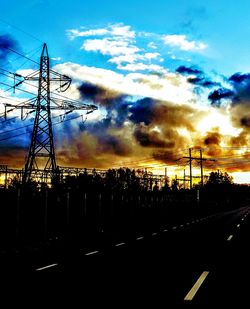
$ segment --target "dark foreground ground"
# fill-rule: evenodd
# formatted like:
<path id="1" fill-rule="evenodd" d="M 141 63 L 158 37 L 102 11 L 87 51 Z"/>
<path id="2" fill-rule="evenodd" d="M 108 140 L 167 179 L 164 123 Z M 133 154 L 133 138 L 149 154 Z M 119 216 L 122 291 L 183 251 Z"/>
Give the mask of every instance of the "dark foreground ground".
<path id="1" fill-rule="evenodd" d="M 230 210 L 199 218 L 167 225 L 155 230 L 127 235 L 114 235 L 104 231 L 100 235 L 93 243 L 75 244 L 71 241 L 67 244 L 57 240 L 43 248 L 10 251 L 1 253 L 0 276 L 2 301 L 8 299 L 3 308 L 13 307 L 13 303 L 31 305 L 35 308 L 42 304 L 51 307 L 59 308 L 63 305 L 70 308 L 121 308 L 125 307 L 142 308 L 229 308 L 250 308 L 250 207 L 246 206 L 235 210 Z M 202 275 L 205 279 L 191 300 L 184 300 L 188 293 Z"/>

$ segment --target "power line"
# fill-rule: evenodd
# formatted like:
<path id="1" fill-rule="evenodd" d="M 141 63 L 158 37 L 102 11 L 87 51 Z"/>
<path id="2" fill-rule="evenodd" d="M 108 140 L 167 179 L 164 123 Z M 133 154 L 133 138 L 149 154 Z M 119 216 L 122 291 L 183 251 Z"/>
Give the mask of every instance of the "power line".
<path id="1" fill-rule="evenodd" d="M 40 42 L 41 43 L 43 43 L 41 40 L 32 34 L 12 24 L 6 21 L 1 18 L 0 17 L 0 21 L 6 24 L 7 25 L 12 26 L 10 27 L 14 28 L 23 33 Z"/>
<path id="2" fill-rule="evenodd" d="M 0 74 L 4 75 L 10 78 L 15 79 L 14 77 L 15 74 L 15 76 L 24 78 L 24 80 L 23 81 L 19 81 L 21 82 L 28 85 L 36 88 L 37 90 L 38 88 L 38 86 L 31 84 L 26 81 L 25 82 L 25 77 L 19 74 L 13 73 L 9 71 L 2 68 L 0 68 L 0 70 L 2 70 L 9 73 L 10 74 L 14 76 L 11 76 L 10 76 L 0 72 Z M 55 91 L 50 91 L 50 93 L 63 98 L 69 100 L 73 101 L 72 102 L 78 103 L 80 102 L 74 99 L 71 99 L 66 96 L 63 95 L 59 93 L 54 92 L 60 89 L 60 85 L 59 87 L 54 90 Z M 12 86 L 9 85 L 10 88 L 6 90 L 5 91 L 5 92 L 11 90 L 13 88 L 15 89 L 19 83 L 16 84 Z M 37 72 L 33 72 L 29 75 L 36 73 Z M 21 90 L 20 88 L 19 90 Z M 35 93 L 34 95 L 36 95 Z M 53 99 L 52 97 L 51 99 Z"/>
<path id="3" fill-rule="evenodd" d="M 78 115 L 78 116 L 70 118 L 71 119 L 65 119 L 67 120 L 60 121 L 53 123 L 53 125 L 57 125 L 62 123 L 74 120 L 78 118 L 82 117 L 82 115 Z M 3 141 L 17 137 L 27 134 L 27 132 L 23 132 L 25 133 L 22 133 L 8 137 L 0 139 L 0 142 Z M 29 125 L 23 127 L 33 126 L 33 124 L 29 124 L 31 125 Z M 58 117 L 62 116 L 65 114 L 57 116 Z"/>
<path id="4" fill-rule="evenodd" d="M 5 134 L 15 131 L 26 128 L 27 127 L 33 126 L 33 124 L 30 124 L 20 127 L 15 128 L 8 130 L 0 132 L 0 136 L 2 134 Z"/>
<path id="5" fill-rule="evenodd" d="M 0 136 L 2 134 L 4 134 L 15 131 L 26 128 L 27 127 L 33 126 L 33 122 L 32 124 L 25 125 L 20 127 L 15 128 L 5 131 L 0 132 Z M 64 113 L 65 114 L 61 114 L 57 116 L 52 117 L 52 119 L 54 119 L 62 117 L 66 114 Z M 84 115 L 79 115 L 77 116 L 75 117 L 77 118 L 81 117 Z M 67 120 L 68 119 L 61 121 L 59 122 L 66 122 Z M 32 112 L 34 112 L 33 110 Z"/>
<path id="6" fill-rule="evenodd" d="M 11 48 L 4 46 L 1 47 L 4 48 L 14 53 L 15 53 L 24 58 L 31 61 L 32 62 L 39 65 L 40 64 L 36 61 L 24 55 L 19 52 L 18 52 Z"/>
<path id="7" fill-rule="evenodd" d="M 15 87 L 15 86 L 16 85 L 12 86 L 11 85 L 1 82 L 0 83 L 1 84 L 5 86 L 8 86 L 9 88 L 3 91 L 6 92 L 10 90 Z M 23 89 L 17 88 L 17 90 L 30 94 L 35 96 L 37 95 L 33 93 Z"/>
<path id="8" fill-rule="evenodd" d="M 40 52 L 41 46 L 38 46 L 40 47 L 34 49 L 27 53 L 26 54 L 26 55 L 30 55 L 30 58 L 34 56 L 34 55 L 38 53 L 39 50 Z M 16 71 L 21 69 L 29 60 L 26 59 L 22 64 L 20 64 L 16 70 Z M 11 62 L 15 62 L 18 58 L 18 57 L 13 61 Z"/>
<path id="9" fill-rule="evenodd" d="M 9 97 L 1 96 L 0 94 L 0 98 L 1 98 L 13 101 L 19 103 L 20 103 L 20 101 L 16 101 L 18 100 L 11 98 L 13 97 Z"/>

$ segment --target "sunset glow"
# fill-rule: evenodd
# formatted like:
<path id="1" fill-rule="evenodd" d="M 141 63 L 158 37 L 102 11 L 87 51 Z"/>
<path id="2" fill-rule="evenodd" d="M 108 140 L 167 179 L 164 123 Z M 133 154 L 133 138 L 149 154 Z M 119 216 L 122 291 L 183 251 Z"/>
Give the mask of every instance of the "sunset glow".
<path id="1" fill-rule="evenodd" d="M 158 18 L 148 26 L 141 22 L 147 15 L 141 14 L 137 21 L 123 13 L 118 19 L 105 7 L 106 19 L 102 21 L 97 13 L 90 17 L 76 7 L 83 5 L 77 0 L 69 13 L 72 18 L 68 18 L 59 25 L 43 25 L 42 33 L 38 21 L 34 29 L 21 15 L 11 17 L 6 11 L 6 18 L 10 22 L 0 21 L 0 71 L 1 75 L 0 98 L 1 125 L 0 132 L 0 161 L 10 167 L 23 168 L 29 148 L 34 120 L 34 111 L 20 110 L 11 107 L 31 99 L 37 95 L 37 83 L 26 78 L 39 68 L 39 59 L 41 52 L 41 41 L 47 42 L 49 51 L 51 69 L 72 79 L 71 85 L 64 94 L 64 98 L 60 96 L 56 83 L 51 83 L 51 96 L 57 99 L 77 100 L 87 104 L 95 104 L 99 110 L 92 112 L 71 111 L 64 113 L 52 110 L 53 126 L 57 161 L 59 166 L 70 166 L 107 169 L 114 167 L 125 166 L 133 168 L 145 168 L 164 171 L 166 167 L 173 171 L 173 175 L 177 174 L 180 167 L 185 166 L 185 160 L 177 161 L 188 155 L 188 148 L 202 149 L 204 157 L 215 160 L 203 163 L 207 173 L 219 169 L 233 173 L 236 182 L 248 182 L 246 174 L 250 166 L 250 153 L 248 148 L 250 127 L 250 73 L 246 73 L 250 65 L 238 55 L 248 48 L 241 38 L 236 44 L 223 34 L 225 30 L 220 23 L 221 35 L 225 41 L 225 46 L 214 34 L 211 18 L 218 13 L 211 11 L 213 6 L 207 3 L 203 10 L 199 10 L 195 1 L 184 5 L 182 15 L 187 17 L 187 25 L 194 23 L 195 27 L 184 26 L 180 23 L 175 32 L 175 20 L 169 15 L 168 23 L 161 27 L 157 23 Z M 27 5 L 37 18 L 40 4 L 27 1 Z M 49 7 L 49 15 L 53 16 L 56 8 L 46 0 L 43 4 Z M 235 52 L 234 63 L 227 47 L 229 43 L 234 46 Z M 23 28 L 27 33 L 12 25 L 12 21 Z M 203 24 L 199 14 L 203 14 L 204 21 L 208 20 L 209 24 Z M 13 88 L 13 78 L 17 79 L 18 85 Z M 26 60 L 17 58 L 15 53 L 21 54 Z M 65 11 L 66 2 L 62 1 L 61 5 Z M 229 36 L 236 35 L 232 28 Z M 161 3 L 165 12 L 167 4 Z"/>

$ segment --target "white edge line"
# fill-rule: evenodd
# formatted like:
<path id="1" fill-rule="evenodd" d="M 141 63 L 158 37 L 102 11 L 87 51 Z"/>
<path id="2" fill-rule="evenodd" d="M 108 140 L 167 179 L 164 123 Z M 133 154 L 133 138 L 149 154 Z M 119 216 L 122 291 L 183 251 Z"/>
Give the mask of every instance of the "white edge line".
<path id="1" fill-rule="evenodd" d="M 118 247 L 126 244 L 123 242 L 117 244 L 114 246 Z"/>
<path id="2" fill-rule="evenodd" d="M 53 263 L 55 264 L 52 264 L 42 267 L 36 269 L 36 271 L 40 271 L 50 268 L 57 266 L 58 266 L 58 263 Z"/>
<path id="3" fill-rule="evenodd" d="M 185 295 L 184 301 L 191 301 L 194 297 L 197 292 L 204 281 L 209 273 L 208 271 L 204 271 L 200 276 L 196 282 L 186 296 Z"/>
<path id="4" fill-rule="evenodd" d="M 100 252 L 98 251 L 91 251 L 93 252 L 89 252 L 85 254 L 86 256 L 91 255 L 98 253 Z"/>

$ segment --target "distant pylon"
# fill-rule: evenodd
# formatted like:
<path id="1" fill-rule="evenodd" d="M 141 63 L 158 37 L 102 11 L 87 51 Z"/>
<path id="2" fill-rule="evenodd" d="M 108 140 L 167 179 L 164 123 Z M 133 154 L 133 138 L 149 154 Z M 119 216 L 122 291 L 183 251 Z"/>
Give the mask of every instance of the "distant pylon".
<path id="1" fill-rule="evenodd" d="M 54 146 L 52 124 L 51 120 L 50 101 L 50 67 L 48 51 L 46 43 L 44 44 L 40 61 L 40 65 L 39 80 L 37 101 L 35 118 L 30 147 L 28 157 L 26 162 L 25 167 L 23 178 L 23 182 L 26 182 L 30 180 L 32 171 L 35 167 L 37 169 L 39 168 L 37 160 L 38 157 L 42 157 L 46 158 L 46 162 L 43 170 L 49 170 L 52 177 L 55 176 L 57 167 Z"/>
<path id="2" fill-rule="evenodd" d="M 96 105 L 82 103 L 75 100 L 65 99 L 59 99 L 51 96 L 50 87 L 50 82 L 59 83 L 59 86 L 55 89 L 62 92 L 67 90 L 71 83 L 71 78 L 65 75 L 60 74 L 50 69 L 50 63 L 47 45 L 44 43 L 40 60 L 40 69 L 23 78 L 23 80 L 16 85 L 19 85 L 27 80 L 38 82 L 38 94 L 36 99 L 27 100 L 25 104 L 12 105 L 10 106 L 22 110 L 22 119 L 23 117 L 23 112 L 28 109 L 36 112 L 29 151 L 24 170 L 23 177 L 23 183 L 27 183 L 32 179 L 32 175 L 39 171 L 43 171 L 47 182 L 47 178 L 54 179 L 58 174 L 58 170 L 55 153 L 51 115 L 51 110 L 60 110 L 64 111 L 65 115 L 77 110 L 86 110 L 88 114 L 97 109 Z"/>

